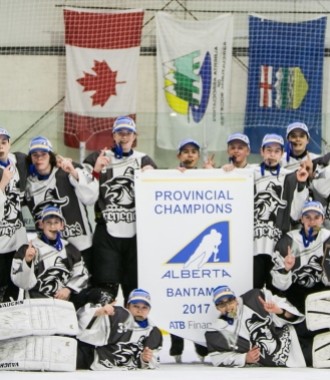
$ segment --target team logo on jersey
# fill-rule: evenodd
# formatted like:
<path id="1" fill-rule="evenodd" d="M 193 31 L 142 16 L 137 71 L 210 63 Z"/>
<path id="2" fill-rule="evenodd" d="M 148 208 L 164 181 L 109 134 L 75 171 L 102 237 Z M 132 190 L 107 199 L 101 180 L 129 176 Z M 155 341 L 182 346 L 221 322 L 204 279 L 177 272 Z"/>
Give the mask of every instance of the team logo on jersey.
<path id="1" fill-rule="evenodd" d="M 276 225 L 277 214 L 279 209 L 285 209 L 287 206 L 287 201 L 282 199 L 282 193 L 283 189 L 281 185 L 277 185 L 273 182 L 270 182 L 264 190 L 257 193 L 254 200 L 255 207 L 254 212 L 254 235 L 255 239 L 260 239 L 264 237 L 267 237 L 276 241 L 281 237 L 282 232 Z"/>
<path id="2" fill-rule="evenodd" d="M 17 189 L 13 188 L 11 192 L 7 194 L 7 198 L 4 204 L 4 215 L 0 223 L 0 235 L 1 237 L 5 236 L 9 238 L 14 237 L 15 232 L 23 227 L 23 222 L 19 219 L 20 207 L 20 198 L 19 193 Z"/>
<path id="3" fill-rule="evenodd" d="M 306 264 L 293 270 L 292 278 L 292 282 L 298 284 L 303 287 L 311 288 L 322 281 L 323 268 L 322 265 L 323 257 L 318 257 L 315 255 L 313 255 Z M 302 260 L 299 257 L 298 260 Z"/>
<path id="4" fill-rule="evenodd" d="M 147 336 L 140 336 L 137 342 L 131 341 L 127 342 L 123 341 L 118 342 L 113 348 L 115 349 L 111 352 L 107 352 L 105 357 L 101 347 L 100 351 L 99 349 L 100 364 L 107 368 L 120 367 L 124 367 L 127 369 L 135 369 L 139 367 L 140 356 L 143 349 L 143 343 Z"/>
<path id="5" fill-rule="evenodd" d="M 134 223 L 136 219 L 135 214 L 134 178 L 134 166 L 128 166 L 123 174 L 115 177 L 105 182 L 100 186 L 107 203 L 106 209 L 102 213 L 103 217 L 107 222 L 120 223 L 124 222 L 127 223 Z"/>
<path id="6" fill-rule="evenodd" d="M 272 321 L 270 317 L 262 318 L 254 312 L 251 317 L 246 322 L 246 327 L 249 333 L 252 346 L 256 346 L 259 347 L 262 360 L 266 363 L 273 363 L 277 366 L 285 366 L 288 359 L 291 343 L 291 339 L 288 326 L 283 326 L 280 332 L 278 329 L 276 334 L 272 325 Z"/>
<path id="7" fill-rule="evenodd" d="M 59 208 L 63 213 L 62 208 L 63 208 L 69 204 L 69 197 L 67 196 L 61 197 L 58 192 L 58 190 L 55 186 L 54 188 L 48 189 L 45 193 L 44 200 L 41 201 L 37 204 L 35 206 L 32 212 L 35 219 L 35 220 L 39 221 L 41 218 L 42 213 L 45 207 L 52 206 Z"/>
<path id="8" fill-rule="evenodd" d="M 184 269 L 202 268 L 205 264 L 214 263 L 222 263 L 229 262 L 230 257 L 229 252 L 229 221 L 223 221 L 213 224 L 205 229 L 196 237 L 192 240 L 169 260 L 166 264 L 183 264 Z"/>

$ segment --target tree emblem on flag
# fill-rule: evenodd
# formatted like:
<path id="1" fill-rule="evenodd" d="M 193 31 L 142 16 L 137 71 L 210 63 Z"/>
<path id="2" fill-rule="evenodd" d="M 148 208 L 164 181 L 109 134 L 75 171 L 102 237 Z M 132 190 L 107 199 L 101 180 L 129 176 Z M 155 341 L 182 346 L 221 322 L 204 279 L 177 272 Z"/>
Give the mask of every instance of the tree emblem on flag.
<path id="1" fill-rule="evenodd" d="M 92 69 L 92 71 L 96 74 L 92 74 L 84 72 L 84 77 L 77 79 L 77 82 L 84 87 L 84 92 L 90 91 L 94 91 L 94 93 L 91 97 L 93 101 L 92 104 L 94 106 L 99 105 L 103 107 L 112 95 L 117 95 L 116 89 L 116 85 L 126 83 L 125 81 L 117 82 L 116 80 L 118 71 L 113 71 L 109 66 L 106 61 L 99 61 L 95 60 Z"/>
<path id="2" fill-rule="evenodd" d="M 177 113 L 185 115 L 189 118 L 189 110 L 193 119 L 197 123 L 201 121 L 206 111 L 209 101 L 211 89 L 212 67 L 210 53 L 207 52 L 202 62 L 195 60 L 200 58 L 200 51 L 194 51 L 190 53 L 172 60 L 163 64 L 165 74 L 164 79 L 165 86 L 164 87 L 166 100 L 171 109 Z"/>

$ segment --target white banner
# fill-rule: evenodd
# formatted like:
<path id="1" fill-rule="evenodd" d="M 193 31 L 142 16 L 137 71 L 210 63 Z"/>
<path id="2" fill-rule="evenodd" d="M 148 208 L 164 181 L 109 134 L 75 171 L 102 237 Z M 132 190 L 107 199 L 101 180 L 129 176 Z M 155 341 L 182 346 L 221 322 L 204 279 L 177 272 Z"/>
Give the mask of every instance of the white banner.
<path id="1" fill-rule="evenodd" d="M 205 149 L 215 151 L 226 149 L 226 141 L 222 137 L 230 132 L 225 129 L 225 113 L 229 111 L 229 94 L 231 78 L 232 47 L 233 35 L 233 18 L 231 14 L 222 15 L 214 19 L 200 21 L 176 19 L 164 12 L 158 12 L 156 16 L 157 38 L 158 109 L 157 142 L 158 146 L 165 149 L 176 149 L 180 140 L 188 137 L 197 140 Z"/>
<path id="2" fill-rule="evenodd" d="M 161 328 L 171 333 L 203 344 L 205 332 L 217 315 L 212 299 L 213 288 L 222 285 L 229 285 L 238 295 L 252 288 L 253 266 L 253 173 L 246 169 L 225 173 L 222 169 L 206 170 L 199 169 L 182 172 L 175 170 L 163 170 L 137 171 L 135 176 L 138 249 L 139 286 L 151 292 L 152 302 L 152 320 Z"/>

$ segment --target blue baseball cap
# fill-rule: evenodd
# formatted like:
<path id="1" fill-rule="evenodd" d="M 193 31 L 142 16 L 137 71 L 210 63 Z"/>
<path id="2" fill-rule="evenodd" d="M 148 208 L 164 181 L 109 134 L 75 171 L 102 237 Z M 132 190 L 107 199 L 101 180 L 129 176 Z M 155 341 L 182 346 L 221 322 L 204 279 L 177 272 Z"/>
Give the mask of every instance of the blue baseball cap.
<path id="1" fill-rule="evenodd" d="M 47 152 L 48 153 L 53 151 L 53 149 L 52 145 L 48 139 L 42 136 L 37 136 L 30 141 L 29 150 L 29 154 L 39 151 Z"/>
<path id="2" fill-rule="evenodd" d="M 235 293 L 226 285 L 221 285 L 213 289 L 213 302 L 217 305 L 224 299 L 231 299 L 236 298 Z"/>
<path id="3" fill-rule="evenodd" d="M 129 295 L 127 304 L 133 303 L 131 304 L 136 304 L 141 302 L 145 304 L 150 307 L 151 307 L 151 299 L 150 295 L 147 291 L 138 288 L 138 289 L 133 290 Z"/>
<path id="4" fill-rule="evenodd" d="M 41 214 L 41 220 L 43 221 L 48 218 L 55 217 L 57 217 L 64 221 L 64 218 L 59 208 L 58 208 L 54 206 L 46 206 L 43 210 Z"/>
<path id="5" fill-rule="evenodd" d="M 195 140 L 188 138 L 181 141 L 180 142 L 177 149 L 178 153 L 179 153 L 183 150 L 186 145 L 191 145 L 195 146 L 198 150 L 200 150 L 200 146 L 198 142 Z"/>
<path id="6" fill-rule="evenodd" d="M 137 133 L 136 132 L 136 125 L 133 119 L 128 116 L 119 116 L 115 121 L 113 125 L 112 132 L 114 133 L 125 130 L 129 132 Z"/>
<path id="7" fill-rule="evenodd" d="M 307 203 L 306 201 L 302 209 L 302 213 L 301 214 L 303 215 L 309 212 L 309 211 L 313 211 L 318 213 L 322 215 L 323 216 L 325 216 L 325 211 L 323 205 L 318 201 L 308 201 Z"/>
<path id="8" fill-rule="evenodd" d="M 281 145 L 282 149 L 284 146 L 284 140 L 282 136 L 277 134 L 266 134 L 263 138 L 261 147 L 263 148 L 264 147 L 268 145 L 276 143 L 280 145 Z"/>
<path id="9" fill-rule="evenodd" d="M 227 139 L 227 144 L 228 144 L 234 141 L 240 141 L 244 143 L 250 148 L 250 144 L 249 137 L 247 135 L 240 133 L 235 133 L 230 135 L 229 135 Z"/>
<path id="10" fill-rule="evenodd" d="M 299 129 L 303 131 L 307 134 L 308 138 L 310 138 L 309 130 L 306 124 L 301 122 L 295 122 L 290 124 L 287 126 L 286 135 L 287 139 L 289 135 L 293 130 Z"/>
<path id="11" fill-rule="evenodd" d="M 8 131 L 4 128 L 0 128 L 0 134 L 1 136 L 5 136 L 8 140 L 10 139 L 10 135 Z"/>

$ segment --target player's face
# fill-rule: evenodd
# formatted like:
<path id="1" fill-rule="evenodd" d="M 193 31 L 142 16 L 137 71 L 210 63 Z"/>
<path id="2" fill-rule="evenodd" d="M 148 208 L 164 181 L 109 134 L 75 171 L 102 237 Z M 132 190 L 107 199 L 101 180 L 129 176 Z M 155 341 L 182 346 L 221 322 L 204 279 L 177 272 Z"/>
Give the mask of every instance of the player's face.
<path id="1" fill-rule="evenodd" d="M 132 303 L 128 304 L 128 309 L 136 320 L 141 321 L 147 319 L 150 309 L 150 307 L 146 305 L 146 304 L 142 302 L 137 302 L 139 303 Z"/>
<path id="2" fill-rule="evenodd" d="M 308 235 L 310 228 L 313 228 L 314 231 L 313 234 L 317 234 L 323 223 L 324 219 L 324 217 L 319 213 L 315 211 L 308 211 L 301 217 L 301 221 L 303 225 L 306 234 Z"/>
<path id="3" fill-rule="evenodd" d="M 247 144 L 238 140 L 234 140 L 229 143 L 227 149 L 228 156 L 232 158 L 234 157 L 234 161 L 233 163 L 235 167 L 244 167 L 247 163 L 247 158 L 250 154 L 250 150 Z"/>
<path id="4" fill-rule="evenodd" d="M 288 140 L 291 144 L 294 156 L 295 155 L 299 155 L 303 153 L 306 149 L 306 147 L 309 141 L 307 134 L 303 131 L 299 129 L 293 129 L 295 130 L 291 131 L 288 137 Z"/>
<path id="5" fill-rule="evenodd" d="M 64 229 L 64 224 L 62 220 L 60 218 L 56 217 L 50 217 L 45 219 L 45 220 L 40 222 L 40 226 L 43 231 L 43 232 L 47 238 L 51 240 L 55 240 L 58 232 L 59 232 Z"/>
<path id="6" fill-rule="evenodd" d="M 51 171 L 50 157 L 49 153 L 42 151 L 38 151 L 31 153 L 31 157 L 32 163 L 35 167 L 38 173 L 44 175 L 49 174 Z"/>
<path id="7" fill-rule="evenodd" d="M 7 137 L 2 135 L 0 135 L 0 160 L 4 162 L 7 161 L 9 152 L 10 150 L 10 143 Z"/>
<path id="8" fill-rule="evenodd" d="M 277 165 L 280 161 L 283 153 L 283 149 L 281 145 L 277 143 L 272 143 L 268 145 L 267 145 L 262 148 L 261 149 L 260 153 L 262 157 L 265 164 L 272 167 Z"/>
<path id="9" fill-rule="evenodd" d="M 116 144 L 121 146 L 123 150 L 123 152 L 129 152 L 132 148 L 134 142 L 136 138 L 136 134 L 133 132 L 126 130 L 123 129 L 123 130 L 116 132 L 113 134 L 113 138 Z"/>
<path id="10" fill-rule="evenodd" d="M 223 315 L 227 314 L 229 317 L 234 318 L 237 316 L 238 303 L 236 298 L 226 298 L 220 302 L 216 305 L 217 310 Z"/>
<path id="11" fill-rule="evenodd" d="M 197 167 L 199 159 L 200 159 L 200 152 L 198 148 L 194 145 L 190 144 L 187 144 L 182 148 L 180 152 L 177 156 L 179 160 L 181 165 L 187 169 L 192 169 Z"/>

